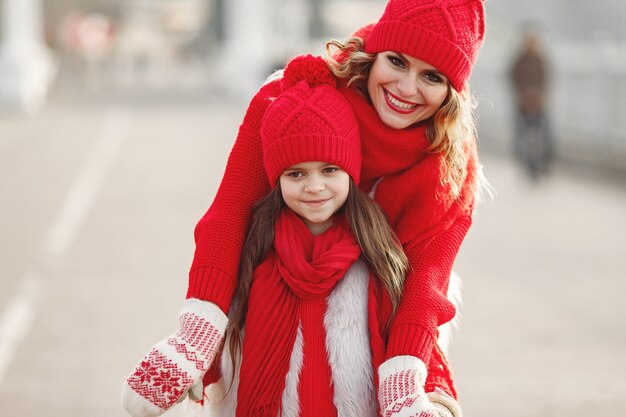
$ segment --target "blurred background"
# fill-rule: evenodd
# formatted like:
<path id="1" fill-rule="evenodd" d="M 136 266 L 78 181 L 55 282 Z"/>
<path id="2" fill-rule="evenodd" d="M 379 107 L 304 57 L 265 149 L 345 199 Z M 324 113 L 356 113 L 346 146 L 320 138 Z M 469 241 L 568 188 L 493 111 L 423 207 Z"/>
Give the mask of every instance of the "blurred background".
<path id="1" fill-rule="evenodd" d="M 345 39 L 357 28 L 380 17 L 386 2 L 379 0 L 0 0 L 0 315 L 0 408 L 3 416 L 125 416 L 118 397 L 122 381 L 151 345 L 176 329 L 178 310 L 185 296 L 187 276 L 194 250 L 193 227 L 211 203 L 248 102 L 265 78 L 297 53 L 322 54 L 329 38 Z M 626 311 L 624 306 L 626 237 L 626 2 L 615 0 L 486 0 L 488 33 L 471 81 L 480 111 L 480 145 L 484 172 L 496 191 L 481 204 L 454 268 L 465 280 L 461 324 L 449 354 L 465 416 L 577 416 L 626 415 Z M 168 415 L 185 415 L 184 405 L 172 410 Z"/>

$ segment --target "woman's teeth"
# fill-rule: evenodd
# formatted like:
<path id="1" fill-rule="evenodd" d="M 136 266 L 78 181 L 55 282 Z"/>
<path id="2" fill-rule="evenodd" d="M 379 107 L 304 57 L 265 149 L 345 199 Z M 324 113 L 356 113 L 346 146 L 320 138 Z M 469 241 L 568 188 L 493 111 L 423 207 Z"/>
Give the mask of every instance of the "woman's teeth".
<path id="1" fill-rule="evenodd" d="M 393 97 L 390 93 L 386 92 L 385 93 L 389 101 L 395 106 L 401 109 L 406 110 L 410 110 L 416 107 L 418 105 L 416 104 L 410 104 L 403 102 L 400 101 Z"/>

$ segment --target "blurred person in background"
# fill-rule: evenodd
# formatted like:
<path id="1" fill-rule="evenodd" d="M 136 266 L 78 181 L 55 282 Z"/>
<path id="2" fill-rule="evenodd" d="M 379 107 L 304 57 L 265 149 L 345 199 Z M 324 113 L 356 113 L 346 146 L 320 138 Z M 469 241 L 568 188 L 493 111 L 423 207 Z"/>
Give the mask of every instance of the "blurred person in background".
<path id="1" fill-rule="evenodd" d="M 306 79 L 334 75 L 340 91 L 354 110 L 359 125 L 362 150 L 361 189 L 370 194 L 385 212 L 407 255 L 409 266 L 400 302 L 384 343 L 385 350 L 379 358 L 371 358 L 380 414 L 391 417 L 412 416 L 460 416 L 461 412 L 449 365 L 440 342 L 440 327 L 454 318 L 457 309 L 448 296 L 454 259 L 471 224 L 478 191 L 484 183 L 480 175 L 474 114 L 475 104 L 467 81 L 483 41 L 485 28 L 483 0 L 443 0 L 434 4 L 425 0 L 390 0 L 379 22 L 360 28 L 347 42 L 330 41 L 326 67 L 306 63 L 317 58 L 300 59 L 300 66 L 293 71 L 307 74 Z M 210 391 L 202 388 L 202 374 L 209 368 L 221 345 L 238 280 L 240 258 L 254 203 L 271 190 L 265 173 L 261 140 L 261 123 L 268 107 L 283 90 L 280 72 L 265 84 L 251 101 L 228 160 L 224 176 L 213 203 L 195 228 L 196 250 L 179 331 L 153 349 L 129 377 L 123 389 L 124 406 L 136 417 L 157 415 L 164 412 L 188 393 L 197 398 Z M 282 399 L 255 393 L 249 409 L 237 411 L 236 416 L 276 416 Z M 320 415 L 310 410 L 295 410 L 293 416 Z M 212 375 L 208 372 L 204 382 L 210 382 Z M 329 415 L 337 416 L 338 410 L 333 409 Z"/>
<path id="2" fill-rule="evenodd" d="M 553 157 L 554 147 L 549 128 L 549 119 L 546 107 L 548 90 L 550 78 L 548 61 L 542 47 L 540 38 L 536 30 L 529 27 L 524 31 L 521 49 L 515 58 L 510 70 L 510 78 L 513 89 L 515 101 L 515 109 L 514 152 L 516 159 L 520 162 L 532 179 L 537 179 L 541 176 L 548 173 Z"/>

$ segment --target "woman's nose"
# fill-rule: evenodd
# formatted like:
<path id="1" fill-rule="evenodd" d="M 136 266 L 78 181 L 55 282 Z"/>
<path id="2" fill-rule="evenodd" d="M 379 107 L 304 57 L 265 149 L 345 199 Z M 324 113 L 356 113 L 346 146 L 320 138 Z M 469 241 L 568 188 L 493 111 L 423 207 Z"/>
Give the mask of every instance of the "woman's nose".
<path id="1" fill-rule="evenodd" d="M 418 79 L 416 75 L 411 73 L 407 73 L 398 81 L 397 86 L 399 93 L 402 94 L 403 98 L 409 98 L 415 96 L 419 92 L 418 83 Z"/>

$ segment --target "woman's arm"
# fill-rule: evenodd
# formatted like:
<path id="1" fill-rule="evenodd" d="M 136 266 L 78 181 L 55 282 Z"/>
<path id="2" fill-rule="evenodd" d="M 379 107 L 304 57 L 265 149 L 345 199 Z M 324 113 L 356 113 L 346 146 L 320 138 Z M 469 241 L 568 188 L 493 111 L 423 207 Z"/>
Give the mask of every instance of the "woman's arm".
<path id="1" fill-rule="evenodd" d="M 418 352 L 417 346 L 424 350 L 430 333 L 415 320 L 415 314 L 410 314 L 409 321 L 401 316 L 399 310 L 392 325 L 387 352 L 387 360 L 378 367 L 379 378 L 378 387 L 379 402 L 383 411 L 388 415 L 395 416 L 410 415 L 425 415 L 441 417 L 461 417 L 461 411 L 456 399 L 457 394 L 453 382 L 449 365 L 443 353 L 436 342 L 437 331 L 435 329 L 429 354 L 420 357 L 410 351 Z M 418 312 L 419 308 L 415 308 L 412 313 Z M 401 305 L 407 301 L 404 296 Z M 400 327 L 396 324 L 402 319 Z M 406 354 L 400 349 L 406 349 Z M 424 343 L 419 345 L 416 341 Z"/>
<path id="2" fill-rule="evenodd" d="M 409 260 L 410 268 L 405 283 L 401 302 L 391 327 L 386 358 L 401 355 L 410 355 L 421 359 L 424 363 L 428 363 L 436 341 L 436 330 L 438 326 L 452 319 L 455 314 L 455 308 L 446 295 L 453 264 L 461 244 L 471 224 L 471 217 L 468 213 L 458 216 L 449 228 L 439 232 L 433 237 L 417 244 L 405 245 L 405 251 Z"/>
<path id="3" fill-rule="evenodd" d="M 270 190 L 263 164 L 260 126 L 263 115 L 272 98 L 279 94 L 281 80 L 275 80 L 264 86 L 251 101 L 228 159 L 224 175 L 215 197 L 209 209 L 196 226 L 195 233 L 196 250 L 190 271 L 187 298 L 196 298 L 213 302 L 227 313 L 236 287 L 236 278 L 238 271 L 241 251 L 253 204 Z"/>
<path id="4" fill-rule="evenodd" d="M 445 355 L 437 343 L 435 343 L 429 361 L 425 386 L 425 390 L 427 393 L 441 390 L 453 399 L 457 400 L 457 392 L 453 380 L 449 364 Z"/>

